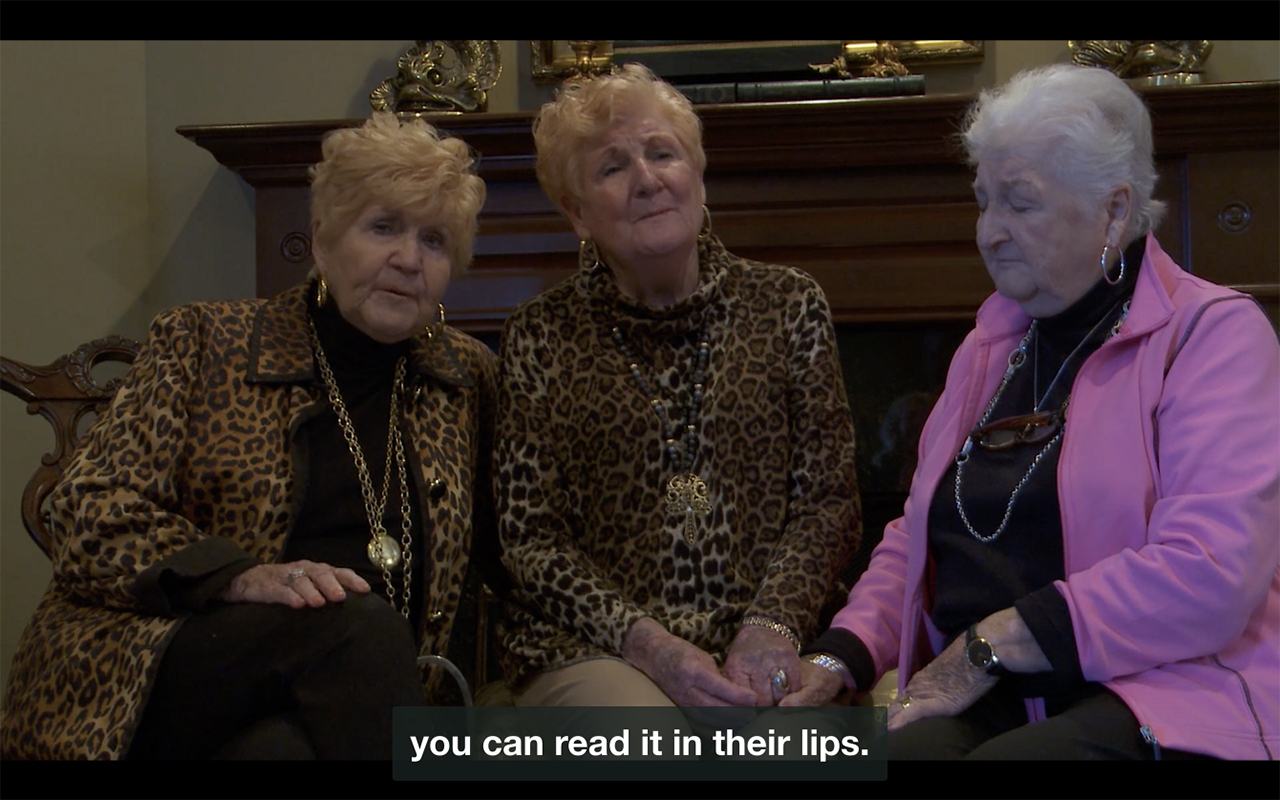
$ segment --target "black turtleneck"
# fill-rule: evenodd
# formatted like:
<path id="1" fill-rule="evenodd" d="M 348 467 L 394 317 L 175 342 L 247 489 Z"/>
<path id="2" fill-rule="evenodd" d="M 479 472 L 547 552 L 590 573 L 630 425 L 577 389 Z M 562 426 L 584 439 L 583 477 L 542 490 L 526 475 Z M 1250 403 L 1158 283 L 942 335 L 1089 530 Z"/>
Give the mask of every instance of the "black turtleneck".
<path id="1" fill-rule="evenodd" d="M 306 494 L 281 560 L 287 562 L 303 559 L 351 568 L 370 583 L 374 595 L 387 597 L 382 571 L 371 563 L 365 551 L 370 540 L 370 527 L 355 462 L 334 410 L 326 403 L 325 410 L 305 423 L 296 435 L 307 465 Z M 371 338 L 342 318 L 333 301 L 318 309 L 309 293 L 308 308 L 359 441 L 376 497 L 381 495 L 388 454 L 389 413 L 395 366 L 400 357 L 409 357 L 410 341 L 386 345 Z M 414 459 L 408 458 L 410 510 L 414 544 L 411 620 L 416 631 L 422 598 L 423 566 L 428 559 L 422 551 L 421 522 Z M 387 535 L 400 543 L 402 536 L 402 518 L 399 482 L 393 462 L 384 518 Z M 403 605 L 403 585 L 399 567 L 391 573 L 396 607 Z M 317 363 L 316 380 L 321 381 Z"/>
<path id="2" fill-rule="evenodd" d="M 281 562 L 305 559 L 352 568 L 369 582 L 373 593 L 386 598 L 383 574 L 371 564 L 365 552 L 370 539 L 369 524 L 354 461 L 322 385 L 317 365 L 315 381 L 325 399 L 322 411 L 304 423 L 296 433 L 293 447 L 298 490 L 305 492 Z M 344 320 L 332 301 L 320 310 L 315 305 L 313 292 L 308 292 L 308 308 L 352 420 L 377 494 L 381 493 L 388 443 L 390 401 L 396 360 L 409 354 L 411 341 L 388 345 L 375 341 Z M 237 575 L 260 563 L 226 538 L 208 537 L 163 559 L 139 575 L 133 590 L 145 608 L 157 614 L 204 610 Z M 410 504 L 414 550 L 410 621 L 418 629 L 427 558 L 423 550 L 418 468 L 409 454 Z M 394 470 L 383 522 L 389 535 L 399 543 L 402 537 L 399 483 Z M 398 570 L 392 573 L 397 608 L 402 604 L 403 586 Z M 412 385 L 412 372 L 406 379 Z"/>

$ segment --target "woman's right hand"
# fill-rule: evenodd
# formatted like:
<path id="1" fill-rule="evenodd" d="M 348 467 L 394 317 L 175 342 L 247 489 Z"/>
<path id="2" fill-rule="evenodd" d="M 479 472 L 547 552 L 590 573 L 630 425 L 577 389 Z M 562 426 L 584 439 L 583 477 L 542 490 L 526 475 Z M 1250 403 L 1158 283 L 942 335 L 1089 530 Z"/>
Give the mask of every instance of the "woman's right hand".
<path id="1" fill-rule="evenodd" d="M 748 688 L 735 684 L 721 674 L 713 658 L 703 650 L 681 638 L 670 633 L 653 619 L 645 617 L 634 623 L 626 634 L 622 654 L 623 658 L 643 672 L 669 697 L 679 706 L 754 706 L 756 701 L 755 693 Z"/>
<path id="2" fill-rule="evenodd" d="M 283 564 L 261 564 L 237 575 L 217 598 L 229 602 L 277 603 L 299 609 L 307 606 L 317 608 L 329 602 L 342 602 L 348 590 L 361 594 L 370 592 L 370 585 L 351 569 L 333 567 L 327 564 L 302 560 Z"/>
<path id="3" fill-rule="evenodd" d="M 829 704 L 845 687 L 843 680 L 834 672 L 801 658 L 800 669 L 800 685 L 797 690 L 788 694 L 777 703 L 780 707 L 815 707 Z"/>

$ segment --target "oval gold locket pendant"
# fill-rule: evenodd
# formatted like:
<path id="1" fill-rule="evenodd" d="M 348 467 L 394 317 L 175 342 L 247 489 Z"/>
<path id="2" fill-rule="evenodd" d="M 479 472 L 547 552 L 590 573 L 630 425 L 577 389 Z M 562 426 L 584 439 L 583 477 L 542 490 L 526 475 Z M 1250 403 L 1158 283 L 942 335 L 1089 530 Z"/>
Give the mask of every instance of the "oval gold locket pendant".
<path id="1" fill-rule="evenodd" d="M 368 558 L 374 566 L 383 569 L 392 569 L 399 565 L 401 558 L 400 545 L 388 535 L 381 535 L 370 540 L 367 549 Z"/>

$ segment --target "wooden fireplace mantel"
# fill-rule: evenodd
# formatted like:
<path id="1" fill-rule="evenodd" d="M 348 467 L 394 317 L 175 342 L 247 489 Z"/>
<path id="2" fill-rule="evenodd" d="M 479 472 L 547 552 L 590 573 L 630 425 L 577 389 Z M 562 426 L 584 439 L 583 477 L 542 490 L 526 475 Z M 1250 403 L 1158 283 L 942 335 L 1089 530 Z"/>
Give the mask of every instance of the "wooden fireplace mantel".
<path id="1" fill-rule="evenodd" d="M 715 229 L 731 250 L 746 257 L 804 268 L 824 286 L 838 324 L 970 318 L 991 287 L 973 241 L 976 206 L 954 137 L 972 95 L 942 95 L 904 98 L 700 106 L 708 164 L 705 180 Z M 1275 317 L 1280 294 L 1280 202 L 1276 177 L 1280 172 L 1280 82 L 1156 88 L 1143 92 L 1152 115 L 1160 180 L 1156 195 L 1169 204 L 1169 214 L 1157 233 L 1166 249 L 1185 267 L 1210 279 L 1252 291 Z M 480 155 L 478 170 L 489 186 L 472 267 L 466 276 L 453 282 L 445 299 L 451 323 L 474 332 L 495 332 L 515 305 L 565 278 L 575 266 L 577 238 L 537 187 L 530 113 L 436 116 L 432 124 L 467 141 Z M 321 136 L 334 128 L 361 124 L 362 119 L 294 123 L 185 126 L 177 129 L 256 188 L 257 293 L 268 296 L 298 282 L 310 265 L 307 167 L 319 160 Z"/>

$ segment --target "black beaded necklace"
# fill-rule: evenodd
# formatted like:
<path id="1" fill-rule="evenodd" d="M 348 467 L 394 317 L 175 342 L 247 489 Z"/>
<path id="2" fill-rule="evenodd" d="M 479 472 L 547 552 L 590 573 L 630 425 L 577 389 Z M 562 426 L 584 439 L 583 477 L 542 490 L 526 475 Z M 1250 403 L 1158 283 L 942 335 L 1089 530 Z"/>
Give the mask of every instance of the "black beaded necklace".
<path id="1" fill-rule="evenodd" d="M 683 531 L 687 544 L 693 544 L 695 539 L 695 514 L 708 514 L 711 510 L 706 483 L 693 470 L 698 450 L 698 423 L 705 386 L 706 371 L 709 360 L 709 343 L 705 330 L 699 333 L 697 353 L 694 360 L 691 393 L 683 418 L 678 425 L 673 422 L 672 415 L 644 375 L 621 330 L 615 326 L 612 330 L 612 337 L 626 361 L 637 385 L 662 425 L 666 463 L 675 467 L 677 473 L 668 480 L 665 500 L 667 513 L 684 515 Z"/>

